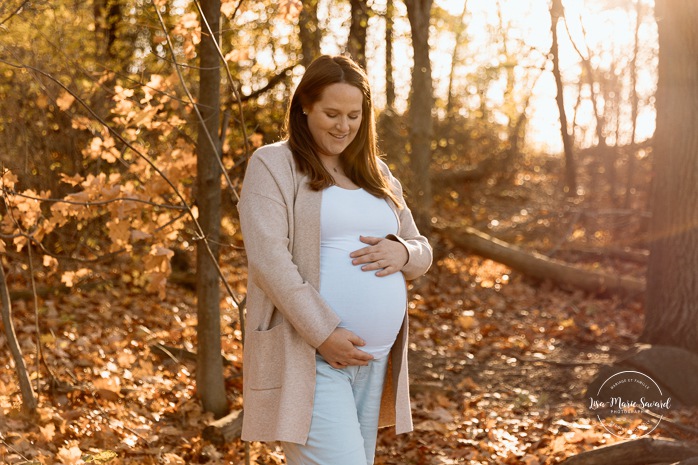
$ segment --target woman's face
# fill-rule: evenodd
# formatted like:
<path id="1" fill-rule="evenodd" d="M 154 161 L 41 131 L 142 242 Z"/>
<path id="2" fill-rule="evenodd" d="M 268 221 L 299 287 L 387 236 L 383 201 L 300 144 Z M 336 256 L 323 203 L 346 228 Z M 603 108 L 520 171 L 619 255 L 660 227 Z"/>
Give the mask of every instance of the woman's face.
<path id="1" fill-rule="evenodd" d="M 321 94 L 321 98 L 310 107 L 303 109 L 307 116 L 308 126 L 315 142 L 321 151 L 320 155 L 329 156 L 339 156 L 354 139 L 359 129 L 362 119 L 362 111 L 363 95 L 361 90 L 349 84 L 343 83 L 336 83 L 327 86 Z"/>

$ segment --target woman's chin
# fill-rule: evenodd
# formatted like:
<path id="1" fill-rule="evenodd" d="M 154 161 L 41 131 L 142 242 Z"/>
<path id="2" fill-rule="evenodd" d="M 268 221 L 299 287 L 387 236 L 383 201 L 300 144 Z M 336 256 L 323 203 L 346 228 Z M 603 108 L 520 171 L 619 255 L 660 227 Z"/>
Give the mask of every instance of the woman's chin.
<path id="1" fill-rule="evenodd" d="M 331 147 L 325 147 L 322 149 L 322 153 L 328 156 L 338 156 L 342 154 L 347 147 L 348 145 L 339 146 L 335 145 Z"/>

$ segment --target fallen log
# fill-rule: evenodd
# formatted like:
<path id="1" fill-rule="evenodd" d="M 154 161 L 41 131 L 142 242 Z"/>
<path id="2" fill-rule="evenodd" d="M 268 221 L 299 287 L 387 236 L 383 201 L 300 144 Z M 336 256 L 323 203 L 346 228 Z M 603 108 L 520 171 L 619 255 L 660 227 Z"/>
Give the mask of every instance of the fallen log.
<path id="1" fill-rule="evenodd" d="M 446 170 L 434 173 L 431 176 L 433 185 L 455 187 L 463 184 L 469 182 L 477 181 L 481 179 L 486 175 L 489 164 L 488 162 L 482 162 L 480 164 L 463 168 L 458 168 Z"/>
<path id="2" fill-rule="evenodd" d="M 458 228 L 450 227 L 442 229 L 444 236 L 456 246 L 511 267 L 527 275 L 541 279 L 548 279 L 559 284 L 569 285 L 593 293 L 608 293 L 628 295 L 632 296 L 644 293 L 646 286 L 645 280 L 641 279 L 598 272 L 576 267 L 559 260 L 551 259 L 541 253 L 525 251 L 518 247 L 488 235 L 471 227 L 463 226 Z"/>
<path id="3" fill-rule="evenodd" d="M 639 264 L 646 265 L 649 258 L 649 250 L 643 250 L 633 249 L 626 247 L 613 247 L 605 248 L 583 247 L 572 247 L 561 249 L 564 251 L 583 254 L 601 258 L 612 258 L 639 263 Z"/>
<path id="4" fill-rule="evenodd" d="M 688 459 L 673 463 L 672 465 L 698 465 L 698 456 L 696 456 Z"/>
<path id="5" fill-rule="evenodd" d="M 684 464 L 687 459 L 691 460 L 698 455 L 698 445 L 695 444 L 660 438 L 643 437 L 638 439 L 626 441 L 602 447 L 575 455 L 561 462 L 564 465 L 641 465 L 678 462 Z"/>
<path id="6" fill-rule="evenodd" d="M 224 444 L 240 437 L 242 429 L 242 423 L 244 411 L 242 410 L 236 410 L 217 420 L 205 427 L 202 433 L 202 438 L 216 444 Z"/>
<path id="7" fill-rule="evenodd" d="M 63 294 L 67 294 L 76 290 L 81 291 L 92 289 L 101 285 L 108 285 L 108 281 L 99 279 L 94 281 L 79 283 L 72 287 L 68 287 L 64 285 L 52 286 L 38 286 L 35 293 L 32 289 L 14 289 L 9 291 L 10 298 L 12 301 L 21 300 L 30 300 L 35 296 L 44 298 L 54 295 Z"/>

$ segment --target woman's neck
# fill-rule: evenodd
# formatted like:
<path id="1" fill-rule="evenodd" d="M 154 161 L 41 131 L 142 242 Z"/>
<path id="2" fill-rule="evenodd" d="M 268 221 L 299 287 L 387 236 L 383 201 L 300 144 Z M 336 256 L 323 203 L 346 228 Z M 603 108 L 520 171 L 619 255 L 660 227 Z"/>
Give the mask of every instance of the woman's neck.
<path id="1" fill-rule="evenodd" d="M 319 157 L 322 164 L 334 180 L 335 185 L 347 189 L 355 189 L 359 187 L 346 175 L 339 156 L 334 156 L 320 155 Z"/>

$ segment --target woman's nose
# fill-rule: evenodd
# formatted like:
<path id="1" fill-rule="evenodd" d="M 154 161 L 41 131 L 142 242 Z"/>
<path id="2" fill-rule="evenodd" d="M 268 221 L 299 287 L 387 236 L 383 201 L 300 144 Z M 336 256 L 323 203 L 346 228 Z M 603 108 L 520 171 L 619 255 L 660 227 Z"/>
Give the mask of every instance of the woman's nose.
<path id="1" fill-rule="evenodd" d="M 338 120 L 337 125 L 337 129 L 345 131 L 349 131 L 349 127 L 348 118 L 346 117 L 342 117 Z"/>

